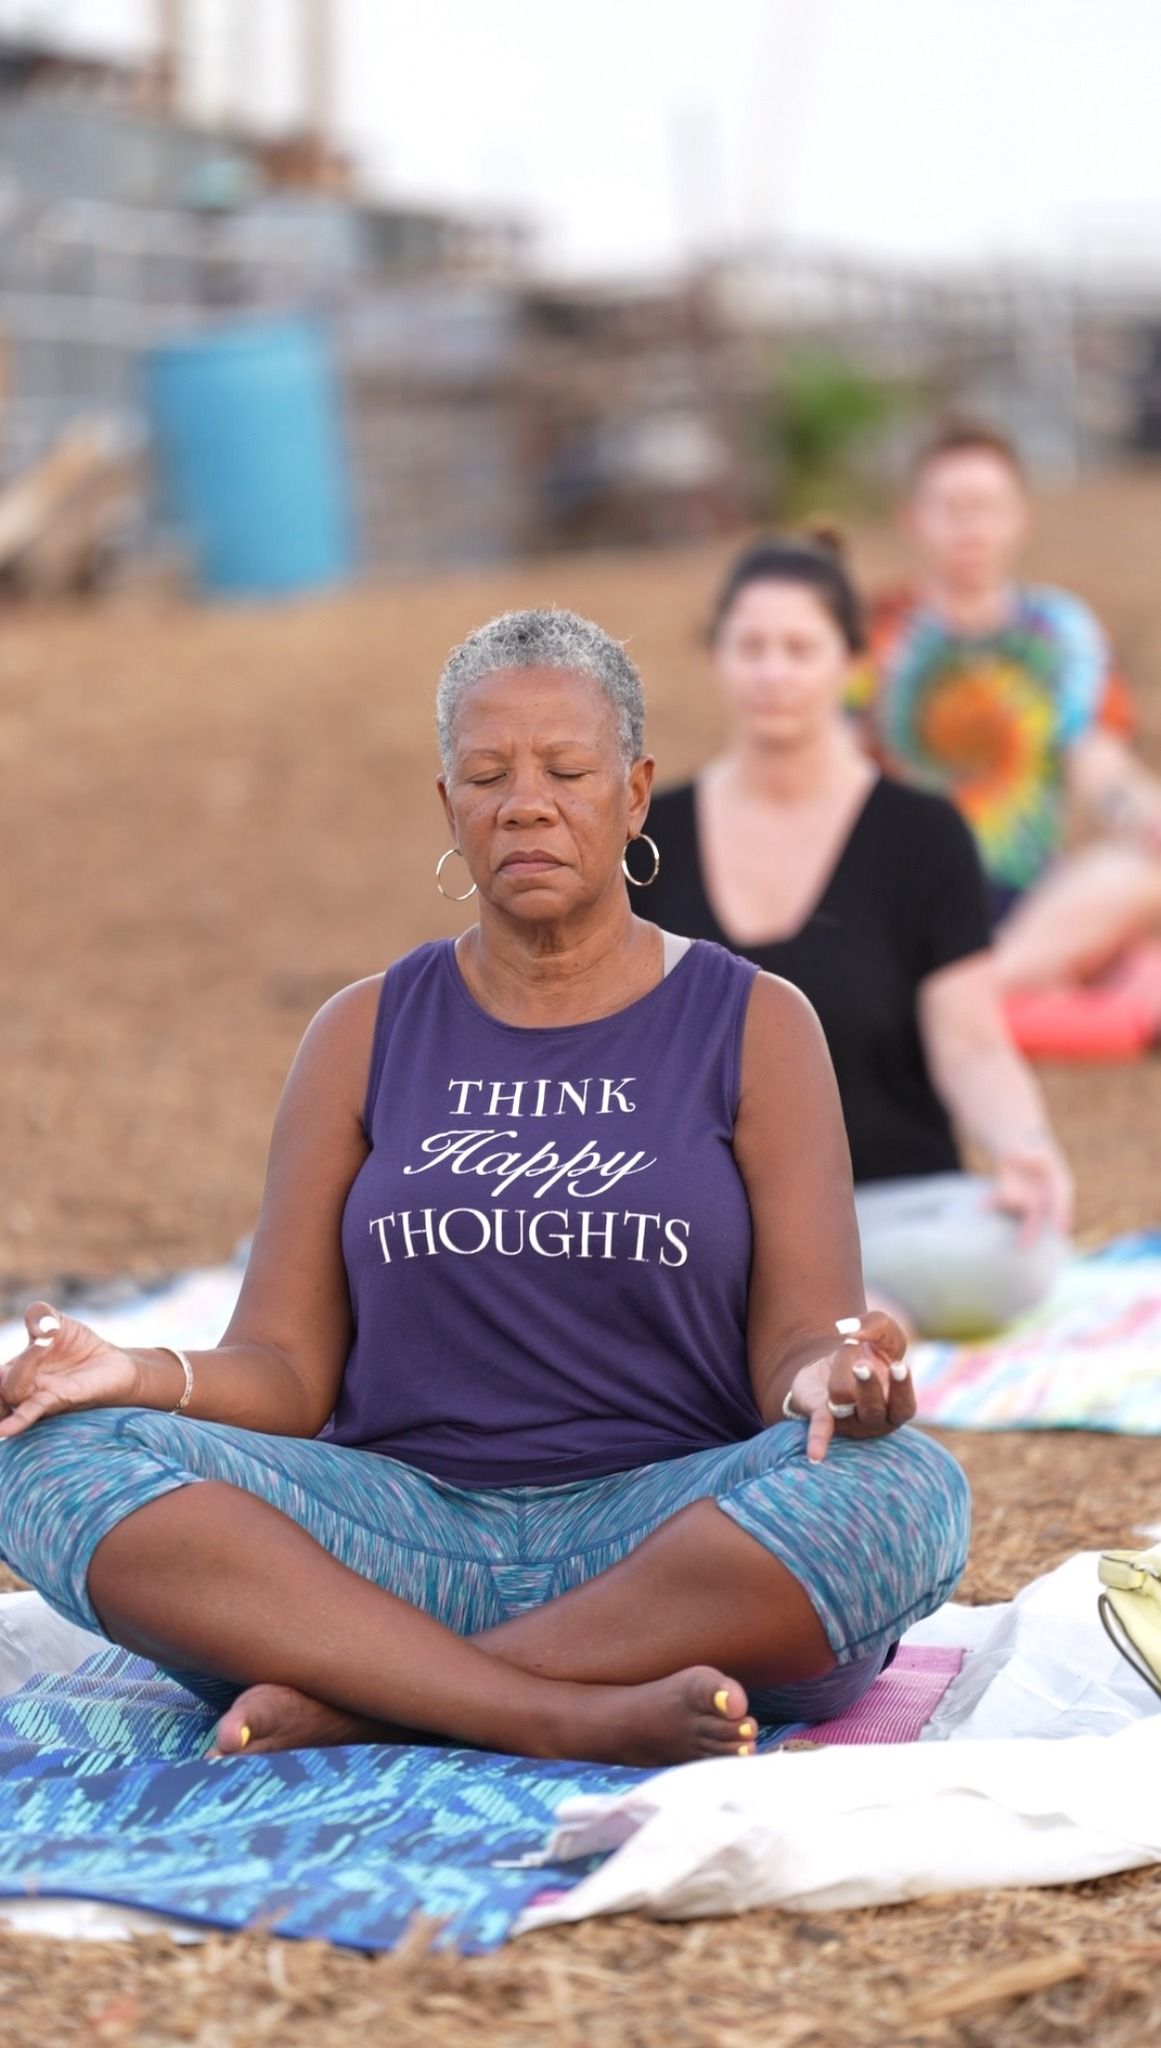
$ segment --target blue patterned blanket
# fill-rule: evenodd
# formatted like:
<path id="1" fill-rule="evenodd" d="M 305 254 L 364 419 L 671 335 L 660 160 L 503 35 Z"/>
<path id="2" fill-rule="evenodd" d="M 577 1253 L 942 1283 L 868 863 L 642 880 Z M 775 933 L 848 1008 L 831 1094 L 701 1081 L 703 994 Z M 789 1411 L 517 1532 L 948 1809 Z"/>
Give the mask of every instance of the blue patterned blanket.
<path id="1" fill-rule="evenodd" d="M 528 1866 L 550 1837 L 557 1804 L 576 1793 L 615 1791 L 649 1775 L 645 1771 L 509 1758 L 462 1749 L 391 1746 L 307 1751 L 210 1763 L 202 1760 L 215 1718 L 209 1708 L 126 1652 L 110 1649 L 68 1677 L 40 1677 L 0 1703 L 0 1898 L 37 1893 L 139 1907 L 223 1930 L 259 1926 L 290 1936 L 319 1938 L 371 1951 L 393 1948 L 417 1912 L 443 1922 L 439 1940 L 470 1954 L 500 1945 L 523 1908 L 541 1891 L 574 1886 L 590 1865 Z"/>

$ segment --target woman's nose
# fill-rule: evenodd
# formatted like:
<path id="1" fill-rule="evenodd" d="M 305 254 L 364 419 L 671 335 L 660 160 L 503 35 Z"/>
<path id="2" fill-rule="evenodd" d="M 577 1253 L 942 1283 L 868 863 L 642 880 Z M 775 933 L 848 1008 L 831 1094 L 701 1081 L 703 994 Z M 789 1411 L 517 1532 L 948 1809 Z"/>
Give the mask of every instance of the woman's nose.
<path id="1" fill-rule="evenodd" d="M 500 816 L 502 822 L 523 823 L 554 815 L 555 805 L 551 785 L 543 778 L 536 776 L 514 777 L 501 807 Z"/>
<path id="2" fill-rule="evenodd" d="M 795 679 L 792 665 L 780 660 L 767 660 L 754 674 L 754 687 L 759 696 L 777 695 L 788 687 L 792 687 Z"/>

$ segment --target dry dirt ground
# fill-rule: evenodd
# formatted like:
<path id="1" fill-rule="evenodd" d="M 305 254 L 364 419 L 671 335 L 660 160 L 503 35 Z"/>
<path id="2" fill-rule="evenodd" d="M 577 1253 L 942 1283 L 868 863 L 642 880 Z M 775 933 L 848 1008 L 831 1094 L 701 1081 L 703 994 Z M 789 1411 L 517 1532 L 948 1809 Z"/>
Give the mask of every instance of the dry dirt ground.
<path id="1" fill-rule="evenodd" d="M 324 996 L 423 938 L 458 928 L 431 879 L 445 836 L 432 792 L 431 689 L 444 651 L 467 627 L 505 605 L 553 600 L 589 612 L 630 640 L 649 687 L 652 744 L 667 779 L 692 769 L 718 730 L 699 634 L 723 550 L 559 560 L 271 611 L 201 611 L 124 599 L 99 612 L 0 619 L 0 1063 L 0 1291 L 11 1300 L 82 1275 L 149 1274 L 223 1256 L 253 1223 L 272 1108 L 302 1026 Z M 1161 1877 L 1147 1873 L 1059 1892 L 988 1895 L 810 1922 L 775 1914 L 674 1928 L 634 1919 L 541 1935 L 479 1962 L 427 1955 L 423 1930 L 403 1953 L 376 1961 L 251 1937 L 182 1953 L 163 1942 L 76 1949 L 0 1936 L 0 2039 L 6 2048 L 77 2042 L 248 2044 L 539 2042 L 765 2048 L 863 2048 L 863 2044 L 1136 2044 L 1161 2036 Z M 955 1440 L 976 1488 L 976 1533 L 965 1597 L 1000 1598 L 1076 1548 L 1129 1539 L 1136 1523 L 1161 1513 L 1161 1452 L 1151 1442 L 1017 1436 Z M 1113 479 L 1044 500 L 1037 565 L 1099 606 L 1137 686 L 1144 749 L 1161 765 L 1161 599 L 1155 582 L 1161 475 Z M 1082 1234 L 1161 1222 L 1155 1152 L 1161 1057 L 1133 1067 L 1047 1073 L 1052 1106 L 1079 1173 Z M 898 564 L 889 538 L 866 536 L 859 556 L 871 577 Z"/>

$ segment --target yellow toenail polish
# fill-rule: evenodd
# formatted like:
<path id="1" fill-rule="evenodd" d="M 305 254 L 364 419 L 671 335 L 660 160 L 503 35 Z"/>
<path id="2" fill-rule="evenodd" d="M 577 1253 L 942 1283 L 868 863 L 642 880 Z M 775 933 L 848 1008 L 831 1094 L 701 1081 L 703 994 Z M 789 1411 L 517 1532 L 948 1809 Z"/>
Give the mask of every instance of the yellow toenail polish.
<path id="1" fill-rule="evenodd" d="M 240 1746 L 244 1749 L 249 1743 L 251 1739 L 251 1731 L 249 1727 L 244 1725 L 240 1732 Z"/>
<path id="2" fill-rule="evenodd" d="M 756 1726 L 752 1721 L 746 1720 L 739 1725 L 739 1734 L 744 1738 L 753 1738 L 756 1734 Z"/>
<path id="3" fill-rule="evenodd" d="M 749 1756 L 755 1754 L 755 1746 L 752 1742 L 739 1745 L 737 1753 L 740 1756 Z"/>
<path id="4" fill-rule="evenodd" d="M 721 1688 L 714 1694 L 713 1703 L 717 1711 L 724 1716 L 728 1715 L 729 1701 L 729 1696 L 727 1688 Z"/>

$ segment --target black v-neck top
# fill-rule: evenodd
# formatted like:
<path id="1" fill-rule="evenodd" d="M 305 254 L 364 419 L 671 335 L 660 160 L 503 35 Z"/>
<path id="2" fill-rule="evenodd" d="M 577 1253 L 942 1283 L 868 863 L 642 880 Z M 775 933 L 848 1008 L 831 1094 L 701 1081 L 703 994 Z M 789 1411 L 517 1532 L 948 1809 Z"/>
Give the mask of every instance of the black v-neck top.
<path id="1" fill-rule="evenodd" d="M 856 1183 L 954 1171 L 960 1165 L 949 1119 L 932 1083 L 918 1028 L 918 991 L 926 977 L 990 945 L 983 873 L 970 830 L 949 802 L 881 776 L 871 789 L 818 899 L 797 933 L 768 943 L 738 945 L 722 928 L 707 897 L 700 856 L 694 786 L 689 784 L 660 793 L 653 801 L 646 828 L 659 847 L 661 866 L 654 886 L 633 892 L 633 909 L 674 933 L 715 941 L 801 988 L 817 1011 L 830 1049 L 845 1116 Z"/>

